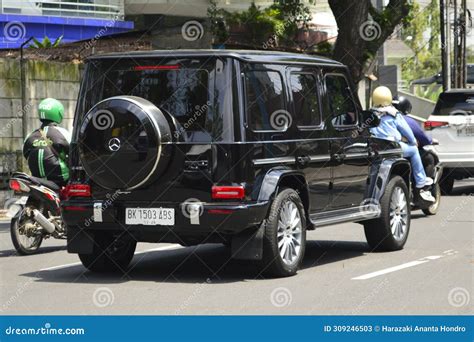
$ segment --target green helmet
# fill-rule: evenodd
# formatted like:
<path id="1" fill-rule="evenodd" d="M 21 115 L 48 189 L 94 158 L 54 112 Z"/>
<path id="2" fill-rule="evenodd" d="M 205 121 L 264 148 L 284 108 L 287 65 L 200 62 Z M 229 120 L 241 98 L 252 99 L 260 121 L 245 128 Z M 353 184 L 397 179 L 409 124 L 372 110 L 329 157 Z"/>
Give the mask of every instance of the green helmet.
<path id="1" fill-rule="evenodd" d="M 58 100 L 51 98 L 46 98 L 40 102 L 38 107 L 39 113 L 39 117 L 41 121 L 52 121 L 57 123 L 61 123 L 63 119 L 64 110 L 64 106 Z"/>

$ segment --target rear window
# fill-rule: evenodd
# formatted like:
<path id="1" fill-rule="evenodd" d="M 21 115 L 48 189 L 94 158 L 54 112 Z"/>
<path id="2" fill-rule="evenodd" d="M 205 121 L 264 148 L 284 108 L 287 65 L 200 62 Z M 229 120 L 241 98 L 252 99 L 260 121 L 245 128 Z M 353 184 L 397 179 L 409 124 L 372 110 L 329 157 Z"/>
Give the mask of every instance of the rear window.
<path id="1" fill-rule="evenodd" d="M 433 115 L 472 115 L 474 111 L 474 93 L 466 94 L 468 93 L 441 93 L 437 102 L 434 110 Z"/>
<path id="2" fill-rule="evenodd" d="M 98 102 L 109 97 L 124 95 L 138 96 L 148 100 L 164 111 L 175 117 L 181 125 L 179 133 L 184 135 L 187 140 L 197 142 L 219 141 L 223 139 L 223 125 L 221 112 L 226 111 L 222 106 L 225 90 L 231 88 L 231 84 L 227 84 L 231 78 L 224 75 L 222 60 L 182 59 L 131 60 L 125 59 L 120 61 L 97 60 L 89 62 L 86 75 L 88 79 L 83 84 L 84 88 L 79 99 L 78 112 L 84 114 Z"/>

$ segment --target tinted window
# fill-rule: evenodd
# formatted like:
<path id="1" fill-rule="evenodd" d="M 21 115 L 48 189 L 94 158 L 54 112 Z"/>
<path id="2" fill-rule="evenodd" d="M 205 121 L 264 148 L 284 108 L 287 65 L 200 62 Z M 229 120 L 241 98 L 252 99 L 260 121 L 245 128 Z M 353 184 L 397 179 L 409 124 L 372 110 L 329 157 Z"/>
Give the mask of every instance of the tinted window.
<path id="1" fill-rule="evenodd" d="M 275 71 L 246 71 L 245 76 L 246 100 L 246 109 L 249 126 L 253 130 L 262 131 L 286 130 L 291 121 L 288 113 L 284 110 L 285 105 L 282 81 L 281 75 Z"/>
<path id="2" fill-rule="evenodd" d="M 123 95 L 129 95 L 141 97 L 151 102 L 164 111 L 175 117 L 181 126 L 178 133 L 188 140 L 205 142 L 222 139 L 223 132 L 220 107 L 215 105 L 217 99 L 225 95 L 227 87 L 222 84 L 225 78 L 224 73 L 217 71 L 217 62 L 194 59 L 129 60 L 125 59 L 117 61 L 93 61 L 88 65 L 87 74 L 87 79 L 84 83 L 78 106 L 79 113 L 84 114 L 97 103 L 106 98 Z"/>
<path id="3" fill-rule="evenodd" d="M 442 93 L 440 95 L 433 113 L 435 115 L 457 115 L 455 114 L 464 115 L 472 115 L 474 112 L 474 93 Z"/>
<path id="4" fill-rule="evenodd" d="M 350 87 L 346 79 L 343 75 L 331 74 L 327 74 L 325 78 L 327 93 L 330 110 L 334 118 L 333 124 L 336 126 L 352 125 L 357 123 L 357 112 L 352 96 Z"/>
<path id="5" fill-rule="evenodd" d="M 290 81 L 293 98 L 296 121 L 299 126 L 318 126 L 321 122 L 317 89 L 317 80 L 315 76 L 311 74 L 291 74 Z"/>

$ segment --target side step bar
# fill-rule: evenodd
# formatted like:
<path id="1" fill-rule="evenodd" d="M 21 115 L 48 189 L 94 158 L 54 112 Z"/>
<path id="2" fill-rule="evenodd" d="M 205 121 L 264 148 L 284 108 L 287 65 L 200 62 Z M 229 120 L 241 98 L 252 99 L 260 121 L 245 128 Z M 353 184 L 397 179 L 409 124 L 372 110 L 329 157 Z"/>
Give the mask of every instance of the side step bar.
<path id="1" fill-rule="evenodd" d="M 377 218 L 380 216 L 381 210 L 379 204 L 371 204 L 352 208 L 330 211 L 329 212 L 310 214 L 310 220 L 315 227 L 319 227 L 348 222 L 357 222 L 359 221 Z"/>

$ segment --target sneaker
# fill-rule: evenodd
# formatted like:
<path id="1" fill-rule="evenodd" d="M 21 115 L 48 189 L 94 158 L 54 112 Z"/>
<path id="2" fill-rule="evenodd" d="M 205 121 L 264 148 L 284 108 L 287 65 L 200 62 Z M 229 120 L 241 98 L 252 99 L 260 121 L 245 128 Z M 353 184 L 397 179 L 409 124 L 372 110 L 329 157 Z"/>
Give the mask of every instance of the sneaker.
<path id="1" fill-rule="evenodd" d="M 434 203 L 436 200 L 432 195 L 430 191 L 427 191 L 422 189 L 419 193 L 421 198 L 425 201 Z"/>
<path id="2" fill-rule="evenodd" d="M 430 177 L 426 177 L 425 183 L 424 186 L 429 186 L 433 184 L 434 182 L 434 180 Z"/>

